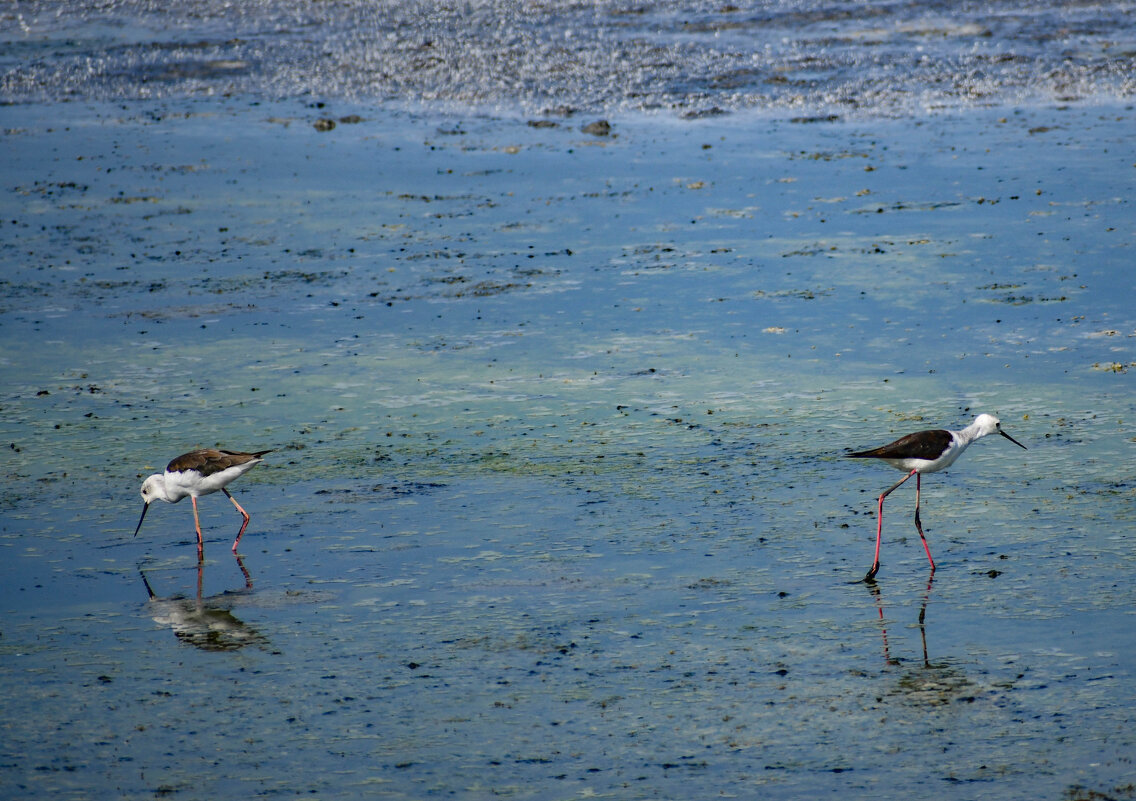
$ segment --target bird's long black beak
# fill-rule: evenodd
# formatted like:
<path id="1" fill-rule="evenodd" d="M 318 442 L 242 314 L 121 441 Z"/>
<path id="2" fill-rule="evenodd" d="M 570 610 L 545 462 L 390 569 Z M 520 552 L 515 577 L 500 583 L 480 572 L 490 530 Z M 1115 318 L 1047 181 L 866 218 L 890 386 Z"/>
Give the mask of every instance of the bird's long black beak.
<path id="1" fill-rule="evenodd" d="M 1003 436 L 1008 439 L 1015 444 L 1024 449 L 1029 449 L 1023 445 L 1012 437 L 1006 432 L 999 429 L 999 433 Z"/>
<path id="2" fill-rule="evenodd" d="M 143 509 L 138 525 L 134 534 L 135 538 L 139 532 L 149 506 L 149 503 L 145 503 Z"/>

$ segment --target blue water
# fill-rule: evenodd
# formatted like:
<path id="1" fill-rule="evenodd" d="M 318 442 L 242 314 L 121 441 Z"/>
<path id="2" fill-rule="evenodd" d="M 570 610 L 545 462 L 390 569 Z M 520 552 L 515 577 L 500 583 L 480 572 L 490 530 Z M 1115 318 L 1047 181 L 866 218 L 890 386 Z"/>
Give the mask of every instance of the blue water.
<path id="1" fill-rule="evenodd" d="M 1133 437 L 1132 112 L 1125 104 L 1123 7 L 875 9 L 866 20 L 835 7 L 556 9 L 539 25 L 510 6 L 476 36 L 459 37 L 461 14 L 427 6 L 339 5 L 321 25 L 310 24 L 321 6 L 200 7 L 184 19 L 142 4 L 20 6 L 7 53 L 4 168 L 0 234 L 0 364 L 4 483 L 0 499 L 0 796 L 21 797 L 616 797 L 1130 798 L 1135 651 L 1132 630 Z M 878 39 L 946 50 L 978 26 L 975 52 L 1019 47 L 1088 81 L 1077 98 L 1057 97 L 1052 69 L 962 101 L 944 99 L 975 64 L 962 55 L 893 82 L 892 98 L 852 111 L 832 104 L 875 60 Z M 840 456 L 922 427 L 963 426 L 985 410 L 1030 450 L 988 439 L 923 484 L 922 519 L 939 569 L 930 583 L 907 486 L 888 497 L 878 586 L 855 583 L 871 565 L 877 495 L 900 474 Z M 276 451 L 231 489 L 252 517 L 237 561 L 228 551 L 241 519 L 219 495 L 200 500 L 207 561 L 198 567 L 190 507 L 155 505 L 136 540 L 140 480 L 186 449 L 215 445 Z M 738 53 L 748 34 L 776 43 L 826 40 L 810 100 L 759 99 L 757 76 L 694 91 L 712 53 Z M 476 70 L 380 69 L 384 57 L 416 47 L 428 27 L 437 50 L 545 43 L 516 75 L 532 94 Z M 563 67 L 600 37 L 671 58 Z M 331 84 L 312 52 L 367 52 Z M 261 54 L 248 68 L 186 66 L 229 49 Z M 363 36 L 368 13 L 402 36 Z M 573 116 L 539 114 L 546 99 L 583 109 Z M 613 128 L 606 137 L 580 131 L 603 113 Z M 639 98 L 631 74 L 658 89 Z M 731 113 L 685 116 L 710 105 Z"/>

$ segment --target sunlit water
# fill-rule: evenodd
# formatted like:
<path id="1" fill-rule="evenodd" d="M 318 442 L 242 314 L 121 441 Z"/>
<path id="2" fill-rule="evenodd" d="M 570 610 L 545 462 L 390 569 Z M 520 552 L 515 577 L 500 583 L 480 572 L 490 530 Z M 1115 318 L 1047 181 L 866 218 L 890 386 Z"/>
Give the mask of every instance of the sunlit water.
<path id="1" fill-rule="evenodd" d="M 937 109 L 1040 100 L 1080 101 L 1133 95 L 1136 54 L 1132 2 L 943 2 L 899 3 L 818 2 L 814 0 L 573 3 L 490 0 L 471 2 L 345 0 L 336 2 L 194 0 L 171 13 L 167 3 L 139 0 L 94 3 L 33 1 L 16 3 L 5 13 L 4 94 L 19 98 L 149 98 L 252 93 L 275 98 L 354 99 L 400 106 L 422 102 L 460 112 L 477 105 L 505 113 L 562 113 L 568 110 L 663 110 L 687 116 L 714 115 L 739 109 L 793 110 L 806 115 L 908 114 Z"/>
<path id="2" fill-rule="evenodd" d="M 0 792 L 5 797 L 680 797 L 1131 798 L 1136 650 L 1133 621 L 1133 164 L 1122 7 L 1038 7 L 1037 12 L 929 10 L 952 34 L 912 33 L 911 7 L 867 17 L 802 7 L 553 9 L 541 26 L 515 9 L 463 39 L 458 12 L 351 5 L 314 26 L 315 6 L 198 7 L 178 21 L 155 7 L 22 4 L 7 16 L 8 69 L 1 238 L 0 357 L 4 441 L 0 575 Z M 888 498 L 879 585 L 854 584 L 871 564 L 876 496 L 900 474 L 840 456 L 918 428 L 962 425 L 990 411 L 1030 450 L 987 439 L 923 485 L 923 523 L 939 568 L 931 583 L 905 487 Z M 877 39 L 943 49 L 976 24 L 975 47 L 938 62 L 958 86 L 970 51 L 1015 49 L 1028 20 L 1036 59 L 1084 77 L 1078 96 L 1059 98 L 1051 72 L 995 73 L 990 97 L 959 101 L 925 71 L 886 80 L 890 99 L 857 106 L 833 100 L 875 76 Z M 140 479 L 186 449 L 212 444 L 277 451 L 231 488 L 253 517 L 237 561 L 228 551 L 241 519 L 219 494 L 201 500 L 207 561 L 197 569 L 190 506 L 155 506 L 136 540 Z M 789 36 L 783 58 L 829 29 L 813 94 L 794 100 L 752 76 L 737 90 L 707 82 L 709 51 L 749 58 Z M 433 45 L 530 57 L 504 84 L 432 68 L 382 69 L 431 28 Z M 624 42 L 607 67 L 558 68 L 530 43 L 607 39 Z M 189 69 L 186 47 L 219 59 L 259 48 L 257 67 Z M 357 20 L 381 12 L 389 35 L 367 36 Z M 636 57 L 627 42 L 668 52 L 671 65 Z M 313 53 L 358 52 L 350 70 Z M 606 137 L 580 130 L 603 113 L 613 127 Z M 637 100 L 636 71 L 656 94 Z M 543 115 L 544 103 L 588 113 Z"/>

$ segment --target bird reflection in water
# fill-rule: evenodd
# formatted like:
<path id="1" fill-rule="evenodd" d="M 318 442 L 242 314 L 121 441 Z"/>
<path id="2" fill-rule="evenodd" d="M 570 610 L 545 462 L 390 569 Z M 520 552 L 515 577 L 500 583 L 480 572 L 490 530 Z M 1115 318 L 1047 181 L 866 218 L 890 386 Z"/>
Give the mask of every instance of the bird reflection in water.
<path id="1" fill-rule="evenodd" d="M 191 599 L 180 595 L 164 598 L 157 596 L 140 566 L 139 571 L 149 597 L 150 613 L 155 622 L 172 629 L 176 637 L 181 641 L 207 651 L 234 651 L 253 644 L 264 645 L 267 641 L 265 637 L 235 616 L 231 610 L 234 600 L 252 592 L 252 578 L 238 555 L 236 560 L 245 580 L 244 588 L 231 590 L 207 597 L 203 597 L 204 563 L 198 562 L 196 597 Z"/>
<path id="2" fill-rule="evenodd" d="M 927 641 L 927 608 L 929 604 L 933 582 L 933 575 L 928 581 L 918 616 L 918 628 L 921 636 L 923 661 L 921 665 L 914 665 L 902 671 L 895 686 L 885 695 L 904 704 L 922 708 L 974 702 L 988 693 L 968 678 L 961 666 L 947 658 L 933 662 L 929 659 Z M 867 583 L 879 613 L 885 663 L 889 668 L 903 665 L 905 660 L 892 655 L 884 622 L 884 603 L 880 588 L 874 580 Z"/>
<path id="3" fill-rule="evenodd" d="M 891 656 L 885 623 L 884 606 L 881 590 L 876 580 L 867 580 L 866 583 L 873 597 L 878 608 L 885 661 L 888 665 L 899 665 L 902 660 Z M 918 617 L 918 627 L 921 635 L 924 667 L 932 667 L 929 661 L 926 632 L 926 612 L 929 602 L 934 579 L 934 571 L 929 576 Z"/>

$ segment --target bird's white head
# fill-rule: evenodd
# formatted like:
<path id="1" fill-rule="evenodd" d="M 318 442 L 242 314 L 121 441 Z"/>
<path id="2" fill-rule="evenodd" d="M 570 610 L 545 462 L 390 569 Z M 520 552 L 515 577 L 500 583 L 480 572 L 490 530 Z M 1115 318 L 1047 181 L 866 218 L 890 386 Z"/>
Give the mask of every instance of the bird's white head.
<path id="1" fill-rule="evenodd" d="M 991 434 L 1000 432 L 1000 420 L 992 415 L 986 413 L 978 415 L 972 425 L 979 437 Z"/>
<path id="2" fill-rule="evenodd" d="M 153 474 L 144 481 L 141 487 L 141 495 L 147 505 L 155 500 L 167 500 L 166 495 L 165 478 L 163 474 Z"/>
<path id="3" fill-rule="evenodd" d="M 141 527 L 147 511 L 151 502 L 157 499 L 169 501 L 166 492 L 164 475 L 160 474 L 155 474 L 148 477 L 143 483 L 141 489 L 141 494 L 144 500 L 144 506 L 137 526 L 134 535 L 136 537 Z"/>
<path id="4" fill-rule="evenodd" d="M 968 429 L 973 433 L 970 439 L 972 441 L 988 435 L 997 433 L 1022 448 L 1027 448 L 1001 429 L 1000 420 L 992 415 L 986 414 L 980 414 L 971 425 Z"/>

